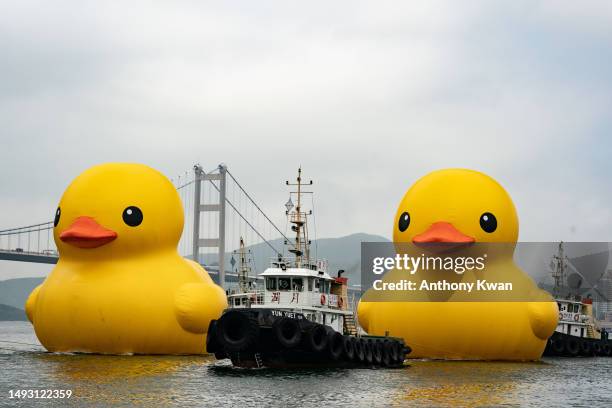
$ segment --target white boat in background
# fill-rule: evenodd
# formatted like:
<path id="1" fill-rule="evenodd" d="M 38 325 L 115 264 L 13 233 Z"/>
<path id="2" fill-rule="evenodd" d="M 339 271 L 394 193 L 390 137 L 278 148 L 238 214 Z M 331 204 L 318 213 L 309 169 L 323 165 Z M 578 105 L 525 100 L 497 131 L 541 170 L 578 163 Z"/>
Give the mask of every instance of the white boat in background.
<path id="1" fill-rule="evenodd" d="M 569 295 L 561 296 L 564 290 L 568 292 L 566 286 L 566 260 L 562 241 L 558 248 L 558 253 L 553 256 L 553 270 L 552 274 L 554 281 L 553 293 L 559 309 L 559 318 L 556 330 L 548 340 L 544 353 L 547 356 L 567 356 L 571 357 L 582 356 L 612 356 L 612 342 L 607 331 L 600 326 L 594 316 L 592 299 Z"/>

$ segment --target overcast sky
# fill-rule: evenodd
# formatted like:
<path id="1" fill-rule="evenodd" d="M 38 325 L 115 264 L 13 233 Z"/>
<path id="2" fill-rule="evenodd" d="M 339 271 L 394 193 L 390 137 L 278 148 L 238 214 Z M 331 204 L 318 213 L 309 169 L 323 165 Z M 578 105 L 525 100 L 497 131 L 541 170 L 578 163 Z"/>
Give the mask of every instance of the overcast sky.
<path id="1" fill-rule="evenodd" d="M 611 179 L 612 134 L 612 3 L 567 1 L 447 2 L 267 1 L 185 2 L 57 2 L 3 1 L 0 12 L 0 229 L 50 220 L 68 182 L 89 166 L 110 160 L 147 163 L 172 178 L 199 162 L 208 169 L 223 161 L 275 221 L 282 222 L 286 191 L 282 183 L 302 164 L 306 177 L 314 179 L 317 196 L 317 235 L 331 237 L 364 232 L 390 236 L 394 212 L 401 196 L 415 180 L 433 169 L 461 166 L 484 171 L 502 183 L 513 197 L 520 216 L 521 240 L 612 241 Z M 0 271 L 5 275 L 25 266 L 3 262 Z"/>

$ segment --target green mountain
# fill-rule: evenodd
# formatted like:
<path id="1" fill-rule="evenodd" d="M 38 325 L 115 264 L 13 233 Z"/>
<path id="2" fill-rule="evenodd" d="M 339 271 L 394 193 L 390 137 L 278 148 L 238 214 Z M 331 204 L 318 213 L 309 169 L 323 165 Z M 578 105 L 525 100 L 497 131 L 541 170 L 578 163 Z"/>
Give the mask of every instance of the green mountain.
<path id="1" fill-rule="evenodd" d="M 24 310 L 3 304 L 0 304 L 0 321 L 28 321 Z"/>

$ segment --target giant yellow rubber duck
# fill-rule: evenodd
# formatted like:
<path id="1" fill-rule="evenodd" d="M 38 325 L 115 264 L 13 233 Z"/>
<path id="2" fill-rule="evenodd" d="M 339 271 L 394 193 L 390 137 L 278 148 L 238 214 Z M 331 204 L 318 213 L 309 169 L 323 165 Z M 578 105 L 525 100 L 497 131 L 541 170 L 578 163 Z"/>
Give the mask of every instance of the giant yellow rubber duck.
<path id="1" fill-rule="evenodd" d="M 92 167 L 77 177 L 64 192 L 55 215 L 54 237 L 59 253 L 59 261 L 44 282 L 31 293 L 26 303 L 26 312 L 41 343 L 51 352 L 84 352 L 114 354 L 205 354 L 206 335 L 210 319 L 217 319 L 227 305 L 224 291 L 212 281 L 208 274 L 199 264 L 182 258 L 176 250 L 182 232 L 184 219 L 180 196 L 167 178 L 152 168 L 140 164 L 110 163 Z"/>
<path id="2" fill-rule="evenodd" d="M 547 339 L 556 328 L 558 316 L 557 305 L 548 293 L 538 288 L 531 278 L 514 263 L 512 256 L 518 236 L 518 219 L 513 202 L 502 186 L 485 174 L 467 169 L 447 169 L 432 172 L 419 180 L 406 192 L 399 205 L 394 222 L 393 237 L 397 252 L 404 245 L 419 245 L 435 243 L 469 246 L 474 243 L 486 243 L 498 255 L 490 257 L 483 271 L 470 271 L 458 276 L 454 271 L 446 272 L 447 280 L 457 282 L 474 282 L 478 279 L 513 282 L 513 290 L 507 293 L 492 291 L 471 300 L 466 292 L 425 293 L 403 294 L 401 299 L 393 298 L 389 301 L 377 301 L 373 288 L 366 291 L 358 306 L 358 321 L 369 334 L 403 337 L 412 350 L 411 358 L 483 360 L 536 360 L 541 357 Z M 404 271 L 391 270 L 384 278 L 393 280 L 406 278 Z M 420 271 L 414 275 L 422 277 L 432 273 L 440 277 L 443 272 Z M 472 245 L 475 251 L 479 250 L 477 245 Z"/>

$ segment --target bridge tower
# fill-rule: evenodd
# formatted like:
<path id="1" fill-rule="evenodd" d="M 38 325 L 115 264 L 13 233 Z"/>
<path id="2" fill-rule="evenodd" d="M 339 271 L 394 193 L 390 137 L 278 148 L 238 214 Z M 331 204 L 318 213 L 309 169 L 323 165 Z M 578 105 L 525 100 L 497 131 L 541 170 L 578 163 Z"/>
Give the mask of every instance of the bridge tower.
<path id="1" fill-rule="evenodd" d="M 226 180 L 227 168 L 223 163 L 218 166 L 218 172 L 205 174 L 200 165 L 194 165 L 194 201 L 193 240 L 192 257 L 194 261 L 199 262 L 200 248 L 218 248 L 218 283 L 221 287 L 225 287 L 225 231 L 226 197 Z M 219 218 L 217 238 L 200 238 L 200 214 L 203 212 L 217 212 Z M 201 194 L 203 181 L 218 182 L 219 199 L 218 203 L 208 203 L 202 204 Z"/>

